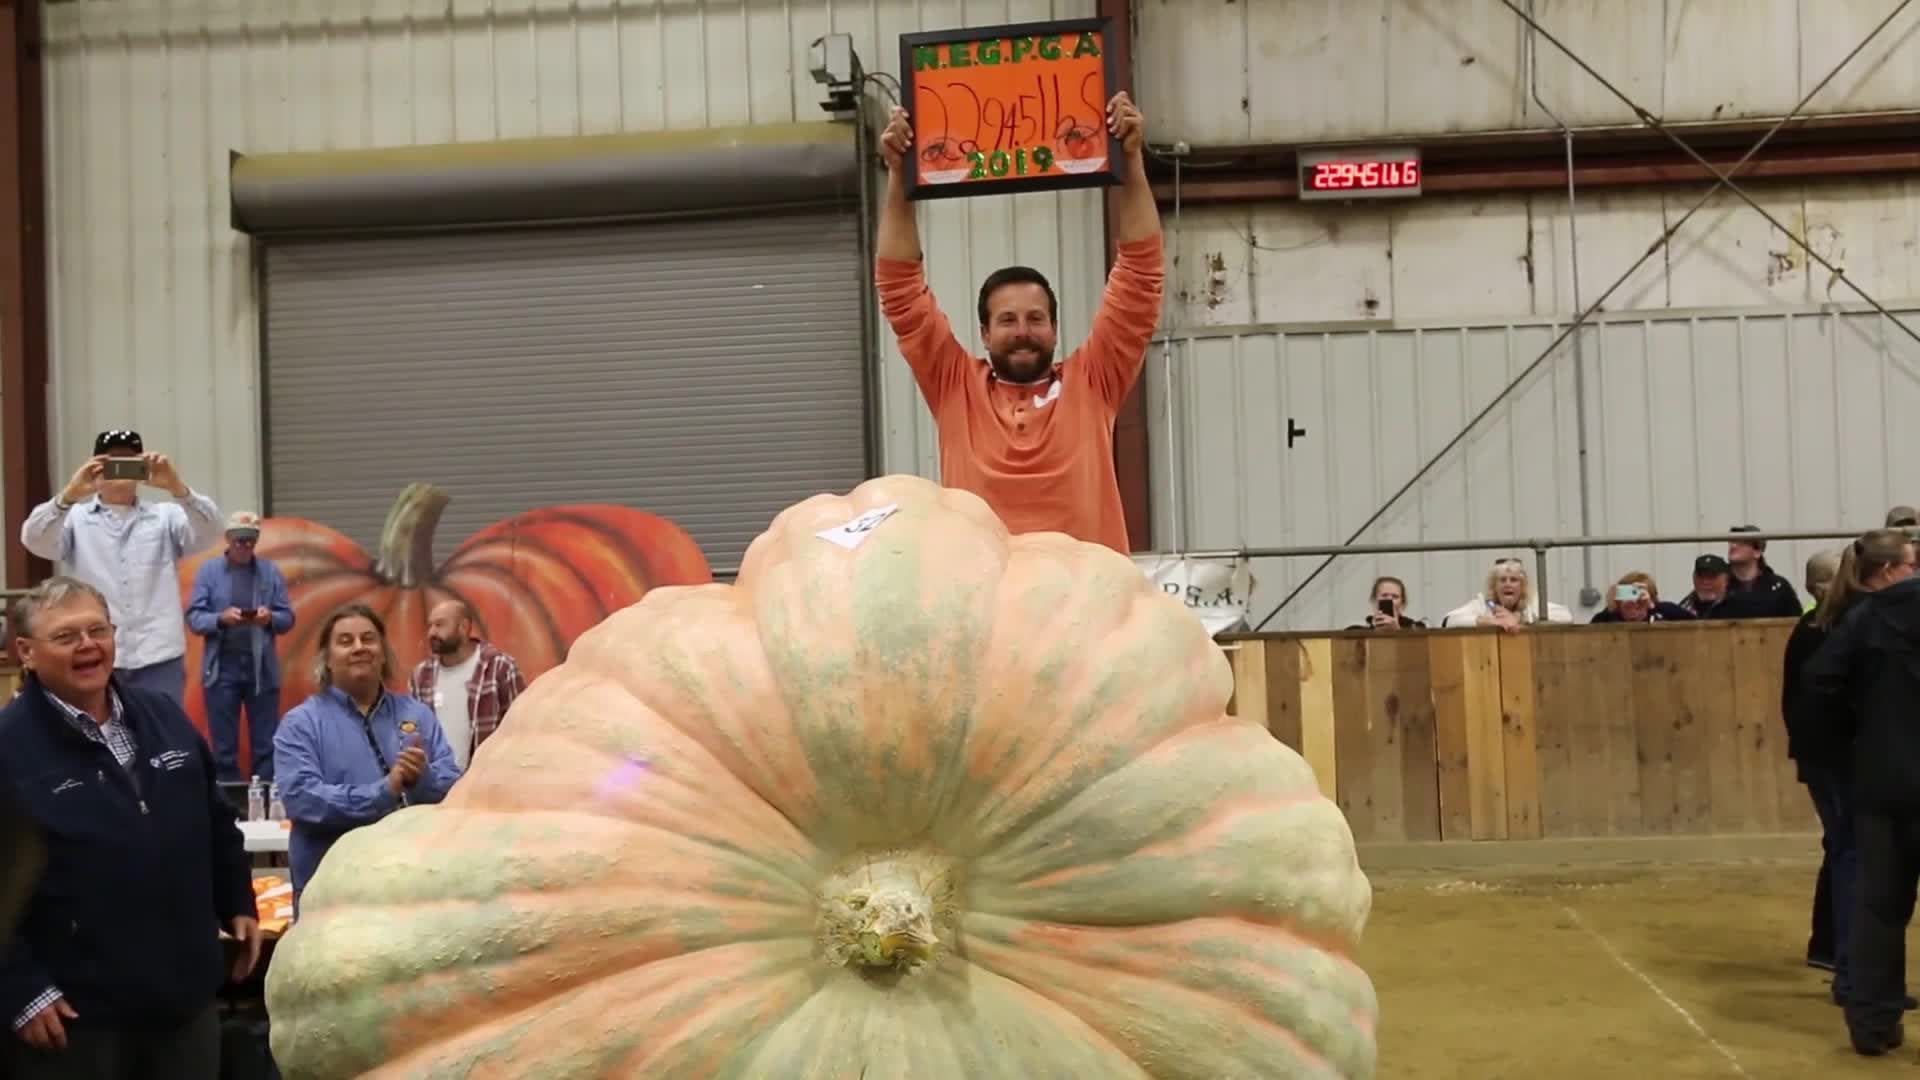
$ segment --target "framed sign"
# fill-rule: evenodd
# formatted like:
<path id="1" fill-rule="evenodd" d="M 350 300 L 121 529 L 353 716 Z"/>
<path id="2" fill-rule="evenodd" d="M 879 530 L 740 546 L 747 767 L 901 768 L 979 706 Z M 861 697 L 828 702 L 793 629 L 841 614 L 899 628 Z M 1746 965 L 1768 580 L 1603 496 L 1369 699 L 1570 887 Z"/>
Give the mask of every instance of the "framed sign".
<path id="1" fill-rule="evenodd" d="M 1117 145 L 1109 137 L 1105 109 L 1116 79 L 1108 46 L 1109 18 L 1026 23 L 906 34 L 900 38 L 903 103 L 912 123 L 913 143 L 908 158 L 908 191 L 911 198 L 962 197 L 1116 184 Z"/>

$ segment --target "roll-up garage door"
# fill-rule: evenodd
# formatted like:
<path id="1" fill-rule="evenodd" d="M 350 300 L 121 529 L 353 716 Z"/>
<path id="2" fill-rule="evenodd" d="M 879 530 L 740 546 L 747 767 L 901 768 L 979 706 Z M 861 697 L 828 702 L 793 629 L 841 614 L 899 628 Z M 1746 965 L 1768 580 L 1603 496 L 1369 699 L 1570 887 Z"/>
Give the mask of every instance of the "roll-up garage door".
<path id="1" fill-rule="evenodd" d="M 654 222 L 275 242 L 265 251 L 265 387 L 270 512 L 324 521 L 372 550 L 394 497 L 408 482 L 430 481 L 452 496 L 435 539 L 439 558 L 473 530 L 532 507 L 569 502 L 615 502 L 670 517 L 696 537 L 717 574 L 730 575 L 750 542 L 782 508 L 817 492 L 849 489 L 867 476 L 862 338 L 862 274 L 857 217 L 845 207 Z"/>

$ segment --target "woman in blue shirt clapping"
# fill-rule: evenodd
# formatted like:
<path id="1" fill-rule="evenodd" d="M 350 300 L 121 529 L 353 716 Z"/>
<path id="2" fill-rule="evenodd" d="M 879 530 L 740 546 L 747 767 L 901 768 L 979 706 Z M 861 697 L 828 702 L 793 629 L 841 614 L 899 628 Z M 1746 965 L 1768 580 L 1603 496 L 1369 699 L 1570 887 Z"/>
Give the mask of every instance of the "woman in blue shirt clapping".
<path id="1" fill-rule="evenodd" d="M 373 823 L 404 806 L 438 803 L 461 775 L 432 708 L 415 698 L 386 689 L 397 676 L 397 662 L 381 618 L 364 604 L 350 604 L 332 613 L 321 626 L 314 676 L 320 689 L 283 718 L 274 740 L 275 770 L 291 829 L 289 863 L 296 903 L 331 846 L 348 831 Z"/>

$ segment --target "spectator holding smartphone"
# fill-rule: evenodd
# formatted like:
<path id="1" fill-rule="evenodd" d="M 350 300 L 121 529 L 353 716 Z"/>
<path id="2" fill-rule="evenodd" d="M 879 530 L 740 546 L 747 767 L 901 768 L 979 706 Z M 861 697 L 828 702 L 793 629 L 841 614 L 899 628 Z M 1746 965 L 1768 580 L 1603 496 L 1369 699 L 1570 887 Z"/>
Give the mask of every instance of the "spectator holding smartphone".
<path id="1" fill-rule="evenodd" d="M 1657 586 L 1653 578 L 1646 573 L 1635 571 L 1621 577 L 1611 591 L 1607 607 L 1593 616 L 1591 623 L 1683 621 L 1693 621 L 1693 614 L 1675 603 L 1660 601 Z"/>
<path id="2" fill-rule="evenodd" d="M 162 692 L 184 706 L 186 638 L 178 579 L 178 561 L 211 546 L 220 535 L 221 515 L 213 500 L 190 489 L 166 455 L 145 451 L 141 435 L 130 430 L 109 430 L 96 436 L 93 455 L 54 498 L 35 507 L 22 525 L 20 539 L 25 549 L 42 558 L 65 564 L 71 574 L 105 594 L 116 630 L 115 675 L 126 685 Z M 142 484 L 169 492 L 172 502 L 141 500 L 137 491 Z"/>
<path id="3" fill-rule="evenodd" d="M 331 613 L 320 627 L 314 673 L 319 690 L 287 714 L 274 739 L 275 767 L 290 828 L 289 866 L 297 913 L 299 899 L 331 846 L 343 835 L 409 805 L 439 803 L 459 777 L 459 769 L 433 709 L 416 698 L 386 689 L 397 676 L 397 661 L 383 621 L 371 608 L 356 602 Z"/>
<path id="4" fill-rule="evenodd" d="M 1348 630 L 1390 631 L 1427 628 L 1423 622 L 1405 616 L 1407 588 L 1399 578 L 1383 575 L 1374 582 L 1369 599 L 1371 609 L 1366 622 L 1348 626 Z"/>
<path id="5" fill-rule="evenodd" d="M 278 720 L 281 673 L 275 638 L 288 632 L 296 622 L 285 579 L 275 562 L 255 555 L 260 529 L 258 515 L 241 510 L 227 520 L 225 558 L 204 561 L 196 573 L 186 617 L 190 629 L 204 638 L 201 679 L 216 767 L 222 781 L 245 781 L 249 776 L 273 779 L 273 733 Z M 238 762 L 240 713 L 244 709 L 248 721 L 251 771 L 243 772 Z"/>

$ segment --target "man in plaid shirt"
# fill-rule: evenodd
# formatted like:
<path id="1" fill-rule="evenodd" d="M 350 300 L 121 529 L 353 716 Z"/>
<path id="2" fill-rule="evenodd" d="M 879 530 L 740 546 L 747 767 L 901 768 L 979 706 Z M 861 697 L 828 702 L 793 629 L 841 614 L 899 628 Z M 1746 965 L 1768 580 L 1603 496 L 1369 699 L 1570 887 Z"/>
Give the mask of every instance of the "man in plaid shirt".
<path id="1" fill-rule="evenodd" d="M 474 752 L 498 727 L 514 699 L 525 689 L 525 683 L 513 658 L 476 635 L 474 613 L 462 601 L 452 600 L 437 604 L 429 614 L 428 643 L 432 654 L 415 667 L 410 678 L 410 693 L 434 709 L 461 770 L 466 770 Z"/>

